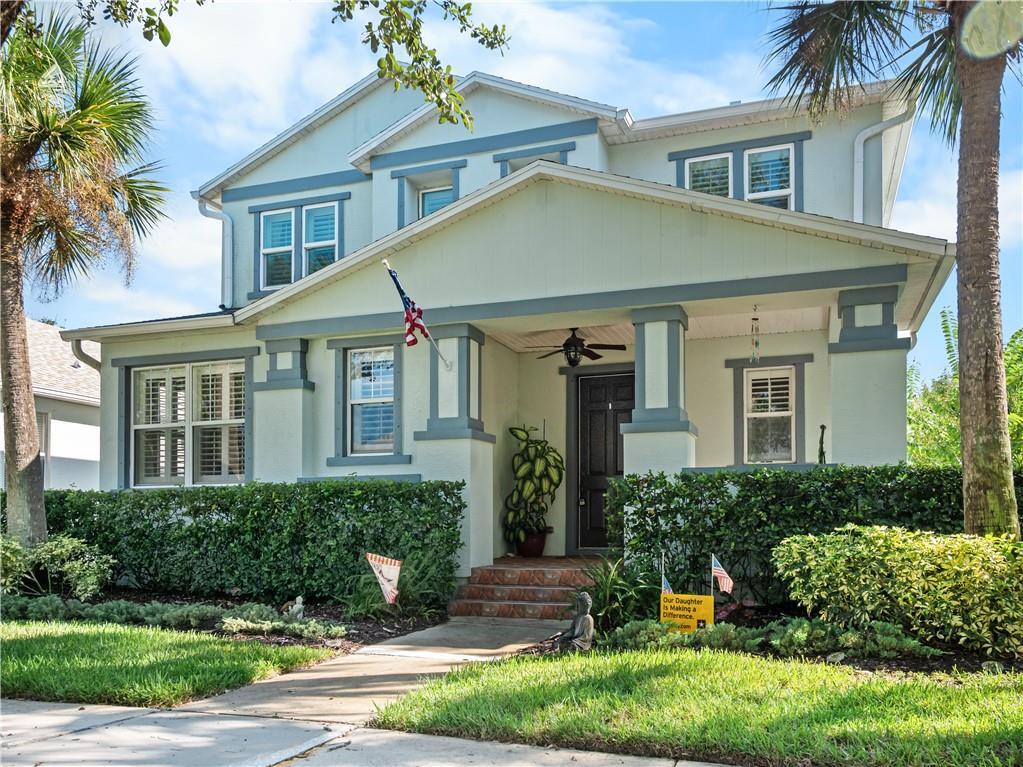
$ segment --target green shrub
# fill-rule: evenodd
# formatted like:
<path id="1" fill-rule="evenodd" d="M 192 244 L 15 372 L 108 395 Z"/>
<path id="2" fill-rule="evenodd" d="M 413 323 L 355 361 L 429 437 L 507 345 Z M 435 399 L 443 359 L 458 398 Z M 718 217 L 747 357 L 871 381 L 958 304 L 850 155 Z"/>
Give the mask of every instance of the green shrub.
<path id="1" fill-rule="evenodd" d="M 51 594 L 28 600 L 25 611 L 25 615 L 29 620 L 52 621 L 58 621 L 68 619 L 69 611 L 65 601 L 55 594 Z"/>
<path id="2" fill-rule="evenodd" d="M 877 620 L 896 624 L 923 641 L 955 643 L 969 649 L 1000 654 L 1023 654 L 1023 543 L 1003 538 L 934 534 L 880 526 L 864 527 L 850 525 L 829 534 L 787 537 L 774 551 L 774 560 L 794 599 L 825 620 L 856 628 Z"/>
<path id="3" fill-rule="evenodd" d="M 611 649 L 630 650 L 684 648 L 724 650 L 728 651 L 769 654 L 784 658 L 822 656 L 841 651 L 849 658 L 893 658 L 901 656 L 931 656 L 940 654 L 939 650 L 927 646 L 907 635 L 898 626 L 880 622 L 872 622 L 860 629 L 848 629 L 816 619 L 792 618 L 772 622 L 760 627 L 743 627 L 728 623 L 720 623 L 686 634 L 653 620 L 635 621 L 619 628 L 607 638 L 605 645 Z"/>
<path id="4" fill-rule="evenodd" d="M 663 474 L 632 475 L 612 482 L 606 503 L 611 540 L 625 546 L 628 560 L 656 568 L 665 553 L 667 577 L 676 591 L 707 588 L 710 556 L 713 552 L 732 576 L 738 590 L 762 603 L 779 603 L 788 597 L 771 561 L 771 549 L 791 535 L 830 531 L 848 523 L 893 525 L 942 533 L 963 532 L 961 470 L 892 465 L 869 467 L 855 466 L 821 467 L 802 472 L 777 469 L 682 473 L 670 477 Z M 1017 497 L 1023 502 L 1023 473 L 1016 473 Z"/>
<path id="5" fill-rule="evenodd" d="M 15 620 L 22 620 L 26 618 L 27 610 L 29 604 L 31 600 L 24 596 L 17 594 L 5 594 L 0 600 L 0 620 L 8 621 Z"/>
<path id="6" fill-rule="evenodd" d="M 111 492 L 52 490 L 45 492 L 50 531 L 81 538 L 118 560 L 118 577 L 143 589 L 197 595 L 239 594 L 276 605 L 301 594 L 310 600 L 344 601 L 350 597 L 354 576 L 369 571 L 363 554 L 374 552 L 408 561 L 419 557 L 433 565 L 421 572 L 426 580 L 404 590 L 407 596 L 427 600 L 421 605 L 406 604 L 406 608 L 443 609 L 454 588 L 454 572 L 460 541 L 460 520 L 465 507 L 462 495 L 463 483 L 433 481 L 417 483 L 376 480 L 368 481 L 326 481 L 288 484 L 250 483 L 240 486 L 134 490 Z"/>
<path id="7" fill-rule="evenodd" d="M 660 575 L 646 568 L 626 565 L 622 558 L 614 559 L 602 558 L 595 563 L 587 566 L 583 569 L 593 584 L 578 589 L 590 594 L 593 601 L 591 610 L 597 630 L 604 633 L 609 632 L 627 623 L 659 614 Z"/>
<path id="8" fill-rule="evenodd" d="M 251 620 L 235 617 L 224 617 L 222 624 L 222 630 L 232 633 L 259 635 L 279 635 L 318 640 L 344 637 L 347 632 L 343 625 L 327 621 L 322 621 L 315 619 L 304 619 L 300 621 L 286 621 L 279 616 L 275 619 L 262 621 Z"/>
<path id="9" fill-rule="evenodd" d="M 97 595 L 110 580 L 115 562 L 112 556 L 101 553 L 98 547 L 79 539 L 64 535 L 52 535 L 47 541 L 27 549 L 5 534 L 0 538 L 3 572 L 3 593 L 20 592 L 37 595 L 50 594 L 87 600 Z"/>

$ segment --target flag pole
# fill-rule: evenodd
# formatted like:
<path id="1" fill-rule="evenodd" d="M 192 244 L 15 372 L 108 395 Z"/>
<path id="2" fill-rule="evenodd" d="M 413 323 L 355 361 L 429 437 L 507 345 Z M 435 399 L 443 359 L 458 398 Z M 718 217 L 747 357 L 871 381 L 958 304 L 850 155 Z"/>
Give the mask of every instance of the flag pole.
<path id="1" fill-rule="evenodd" d="M 420 321 L 426 329 L 426 337 L 431 344 L 438 357 L 444 365 L 447 371 L 451 371 L 452 365 L 443 354 L 428 327 L 424 319 L 420 318 Z M 382 259 L 381 262 L 390 273 L 391 269 L 388 259 Z"/>
<path id="2" fill-rule="evenodd" d="M 713 610 L 714 590 L 714 577 L 713 566 L 714 556 L 715 555 L 711 554 L 711 565 L 710 588 L 710 595 L 712 602 L 712 608 Z"/>

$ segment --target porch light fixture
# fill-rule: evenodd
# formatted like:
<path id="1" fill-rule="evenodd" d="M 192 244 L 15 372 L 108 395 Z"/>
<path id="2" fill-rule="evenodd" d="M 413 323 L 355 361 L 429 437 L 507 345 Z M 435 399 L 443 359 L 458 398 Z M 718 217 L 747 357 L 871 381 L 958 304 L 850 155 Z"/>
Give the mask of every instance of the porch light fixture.
<path id="1" fill-rule="evenodd" d="M 587 344 L 585 340 L 577 334 L 578 328 L 571 328 L 571 334 L 560 346 L 528 347 L 535 349 L 554 349 L 536 359 L 544 359 L 560 353 L 564 355 L 569 367 L 578 367 L 583 357 L 593 360 L 601 359 L 603 355 L 592 350 L 596 349 L 625 351 L 627 346 L 620 344 L 605 344 L 599 343 Z"/>
<path id="2" fill-rule="evenodd" d="M 565 358 L 569 367 L 575 367 L 579 365 L 582 357 L 580 347 L 575 345 L 566 345 L 563 350 L 564 352 Z"/>

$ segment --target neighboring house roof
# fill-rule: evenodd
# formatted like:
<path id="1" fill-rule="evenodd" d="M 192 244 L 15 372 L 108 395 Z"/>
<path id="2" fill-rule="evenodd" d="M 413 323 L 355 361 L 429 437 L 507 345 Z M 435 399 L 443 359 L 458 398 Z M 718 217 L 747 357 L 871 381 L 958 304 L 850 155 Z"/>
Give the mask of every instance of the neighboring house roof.
<path id="1" fill-rule="evenodd" d="M 307 115 L 290 127 L 233 165 L 201 185 L 194 194 L 206 198 L 217 195 L 221 190 L 258 166 L 264 163 L 321 125 L 355 104 L 377 88 L 390 81 L 379 78 L 374 71 L 313 112 Z"/>
<path id="2" fill-rule="evenodd" d="M 72 352 L 70 344 L 61 338 L 61 328 L 27 318 L 26 322 L 33 393 L 38 396 L 98 406 L 100 399 L 100 377 L 99 372 L 78 360 Z M 83 347 L 88 355 L 100 358 L 100 344 L 85 340 Z"/>
<path id="3" fill-rule="evenodd" d="M 467 96 L 477 89 L 484 87 L 513 96 L 578 113 L 587 117 L 595 117 L 603 121 L 615 121 L 622 112 L 616 107 L 510 80 L 481 72 L 475 71 L 459 81 L 455 88 L 462 96 Z M 436 106 L 427 102 L 380 132 L 349 153 L 348 160 L 354 166 L 368 172 L 370 157 L 382 151 L 423 124 L 436 121 Z"/>

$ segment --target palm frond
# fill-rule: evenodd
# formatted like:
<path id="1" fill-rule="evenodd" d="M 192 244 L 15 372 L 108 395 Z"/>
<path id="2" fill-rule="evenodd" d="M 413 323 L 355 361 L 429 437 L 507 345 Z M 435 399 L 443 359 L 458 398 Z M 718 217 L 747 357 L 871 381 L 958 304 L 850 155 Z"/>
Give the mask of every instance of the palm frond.
<path id="1" fill-rule="evenodd" d="M 940 133 L 950 145 L 955 142 L 962 101 L 957 82 L 955 58 L 955 35 L 950 25 L 931 30 L 899 56 L 898 62 L 908 59 L 892 86 L 893 92 L 906 97 L 916 96 L 929 114 L 932 129 Z"/>
<path id="2" fill-rule="evenodd" d="M 944 343 L 947 363 L 953 377 L 958 376 L 959 370 L 958 339 L 958 319 L 951 307 L 945 307 L 940 310 L 940 322 L 942 335 Z"/>
<path id="3" fill-rule="evenodd" d="M 866 82 L 883 78 L 890 68 L 896 55 L 907 47 L 906 28 L 912 17 L 907 2 L 820 2 L 816 0 L 802 0 L 794 4 L 779 6 L 785 17 L 767 34 L 771 48 L 765 63 L 778 69 L 767 85 L 773 93 L 783 93 L 786 100 L 797 104 L 806 99 L 811 116 L 846 108 L 853 93 Z"/>
<path id="4" fill-rule="evenodd" d="M 147 163 L 122 175 L 115 185 L 117 203 L 136 237 L 143 237 L 150 233 L 157 223 L 166 216 L 163 210 L 165 196 L 169 189 L 158 182 L 150 175 L 158 172 L 162 167 L 155 163 Z"/>

